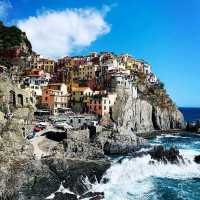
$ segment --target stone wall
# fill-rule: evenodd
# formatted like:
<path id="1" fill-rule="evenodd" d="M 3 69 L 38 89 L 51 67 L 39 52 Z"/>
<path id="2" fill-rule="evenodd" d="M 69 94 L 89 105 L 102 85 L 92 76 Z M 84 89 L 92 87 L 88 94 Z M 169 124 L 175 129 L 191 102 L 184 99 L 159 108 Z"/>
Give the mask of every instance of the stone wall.
<path id="1" fill-rule="evenodd" d="M 19 86 L 11 82 L 8 78 L 4 77 L 0 77 L 0 102 L 1 110 L 5 112 L 8 108 L 8 107 L 12 108 L 16 108 L 25 107 L 34 106 L 35 101 L 30 91 L 30 90 L 21 89 Z"/>

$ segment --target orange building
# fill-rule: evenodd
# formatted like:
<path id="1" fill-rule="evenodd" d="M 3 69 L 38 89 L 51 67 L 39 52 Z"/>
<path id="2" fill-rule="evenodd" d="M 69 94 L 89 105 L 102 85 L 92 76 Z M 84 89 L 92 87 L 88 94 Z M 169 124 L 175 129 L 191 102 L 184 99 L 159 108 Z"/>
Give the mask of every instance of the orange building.
<path id="1" fill-rule="evenodd" d="M 51 110 L 52 114 L 56 114 L 60 111 L 59 110 L 65 109 L 68 107 L 69 95 L 67 91 L 67 87 L 66 84 L 60 83 L 56 83 L 54 84 L 50 84 L 43 89 L 42 94 L 42 103 L 43 105 L 47 105 L 50 110 Z"/>
<path id="2" fill-rule="evenodd" d="M 112 107 L 114 104 L 116 100 L 117 96 L 118 95 L 114 93 L 112 94 L 100 94 L 92 96 L 87 99 L 87 108 L 88 112 L 97 114 L 97 115 L 101 116 L 108 115 L 111 111 Z"/>

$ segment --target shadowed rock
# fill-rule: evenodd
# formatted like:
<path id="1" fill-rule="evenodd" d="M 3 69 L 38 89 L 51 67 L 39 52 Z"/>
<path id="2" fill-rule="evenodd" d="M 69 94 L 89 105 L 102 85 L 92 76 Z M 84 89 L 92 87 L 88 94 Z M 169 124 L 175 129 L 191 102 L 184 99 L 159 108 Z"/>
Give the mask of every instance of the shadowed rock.
<path id="1" fill-rule="evenodd" d="M 199 164 L 200 164 L 200 155 L 196 155 L 198 156 L 195 156 L 194 161 Z"/>
<path id="2" fill-rule="evenodd" d="M 63 194 L 64 193 L 57 193 L 59 192 L 55 193 L 55 196 L 53 200 L 78 200 L 77 196 L 76 195 L 67 193 Z"/>
<path id="3" fill-rule="evenodd" d="M 97 200 L 104 199 L 104 192 L 88 192 L 86 193 L 79 198 L 81 200 L 82 199 L 89 198 L 89 200 Z"/>
<path id="4" fill-rule="evenodd" d="M 181 162 L 184 162 L 183 157 L 179 154 L 179 150 L 174 147 L 169 148 L 171 149 L 166 149 L 162 146 L 155 146 L 153 150 L 148 153 L 151 155 L 151 158 L 157 161 L 162 162 L 166 164 L 169 162 L 172 164 L 177 164 Z"/>

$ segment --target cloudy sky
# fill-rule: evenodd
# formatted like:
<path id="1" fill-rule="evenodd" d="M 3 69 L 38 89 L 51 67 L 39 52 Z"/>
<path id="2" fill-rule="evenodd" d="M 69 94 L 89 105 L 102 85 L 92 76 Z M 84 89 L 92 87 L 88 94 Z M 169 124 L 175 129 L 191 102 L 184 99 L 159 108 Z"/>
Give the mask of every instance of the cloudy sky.
<path id="1" fill-rule="evenodd" d="M 56 58 L 66 55 L 86 54 L 91 51 L 112 51 L 116 53 L 128 53 L 138 58 L 143 58 L 152 64 L 153 70 L 157 75 L 165 84 L 169 93 L 179 106 L 200 106 L 200 81 L 199 83 L 200 71 L 199 61 L 200 55 L 200 0 L 161 0 L 95 0 L 0 0 L 0 18 L 6 25 L 16 25 L 26 32 L 29 39 L 32 43 L 33 49 L 44 56 Z"/>

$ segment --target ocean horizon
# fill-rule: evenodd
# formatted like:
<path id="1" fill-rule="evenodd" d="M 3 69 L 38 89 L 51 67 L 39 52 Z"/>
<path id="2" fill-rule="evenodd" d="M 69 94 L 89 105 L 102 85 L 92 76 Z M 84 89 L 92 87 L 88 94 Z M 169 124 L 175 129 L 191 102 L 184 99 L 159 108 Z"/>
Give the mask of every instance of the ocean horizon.
<path id="1" fill-rule="evenodd" d="M 180 110 L 183 114 L 186 122 L 193 122 L 199 120 L 200 120 L 200 107 L 179 107 Z"/>

